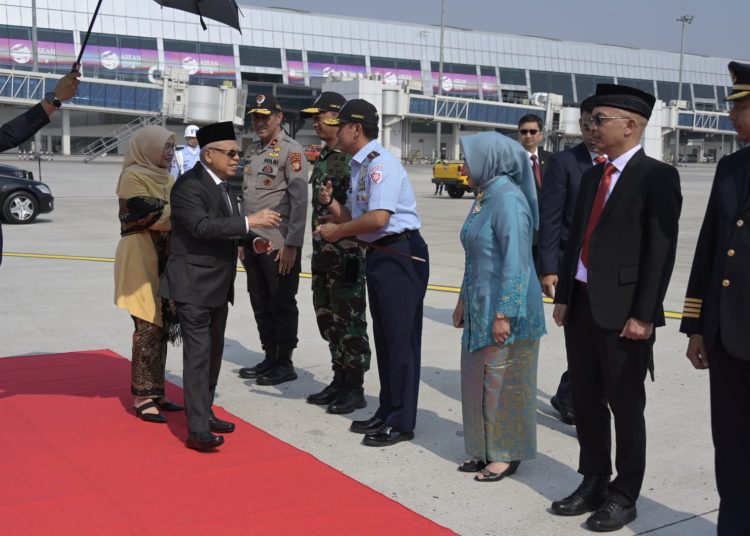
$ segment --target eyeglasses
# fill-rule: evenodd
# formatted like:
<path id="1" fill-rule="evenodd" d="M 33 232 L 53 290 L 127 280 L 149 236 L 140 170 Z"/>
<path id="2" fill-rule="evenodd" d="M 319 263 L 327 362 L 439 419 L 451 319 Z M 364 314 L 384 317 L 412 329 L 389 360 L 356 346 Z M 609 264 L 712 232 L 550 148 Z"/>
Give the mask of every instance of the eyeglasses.
<path id="1" fill-rule="evenodd" d="M 207 150 L 213 150 L 218 151 L 223 153 L 231 159 L 233 159 L 237 157 L 241 159 L 244 155 L 244 151 L 232 150 L 227 150 L 218 148 L 208 147 Z"/>
<path id="2" fill-rule="evenodd" d="M 537 129 L 521 129 L 520 128 L 519 133 L 524 136 L 529 134 L 533 136 L 538 134 L 540 131 Z"/>
<path id="3" fill-rule="evenodd" d="M 607 121 L 619 119 L 629 120 L 633 119 L 631 117 L 619 116 L 592 115 L 588 120 L 588 126 L 595 126 L 599 127 L 600 126 Z"/>

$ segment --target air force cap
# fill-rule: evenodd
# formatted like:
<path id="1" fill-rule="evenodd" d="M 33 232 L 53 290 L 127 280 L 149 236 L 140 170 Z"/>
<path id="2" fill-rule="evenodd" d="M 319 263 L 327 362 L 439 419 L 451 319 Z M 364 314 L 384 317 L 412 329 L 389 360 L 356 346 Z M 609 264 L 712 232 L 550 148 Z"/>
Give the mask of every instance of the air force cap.
<path id="1" fill-rule="evenodd" d="M 322 92 L 316 99 L 312 105 L 312 106 L 302 110 L 302 114 L 313 115 L 324 112 L 333 112 L 338 113 L 346 102 L 346 99 L 341 94 L 334 92 Z"/>
<path id="2" fill-rule="evenodd" d="M 729 62 L 728 67 L 733 83 L 733 91 L 726 98 L 726 100 L 731 101 L 738 100 L 750 96 L 750 65 L 736 62 Z"/>
<path id="3" fill-rule="evenodd" d="M 332 126 L 338 126 L 347 123 L 359 123 L 365 125 L 379 126 L 379 116 L 377 110 L 374 105 L 362 99 L 354 99 L 346 102 L 342 107 L 337 118 L 324 121 L 325 124 Z"/>

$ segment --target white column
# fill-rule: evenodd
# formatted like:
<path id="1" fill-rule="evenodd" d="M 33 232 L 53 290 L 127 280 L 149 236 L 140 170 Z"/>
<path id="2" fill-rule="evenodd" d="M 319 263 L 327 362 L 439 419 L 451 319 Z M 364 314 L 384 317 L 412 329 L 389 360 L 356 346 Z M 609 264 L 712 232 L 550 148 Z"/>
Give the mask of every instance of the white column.
<path id="1" fill-rule="evenodd" d="M 452 142 L 451 146 L 452 148 L 448 150 L 448 159 L 458 160 L 460 152 L 460 123 L 453 123 L 452 128 Z"/>
<path id="2" fill-rule="evenodd" d="M 70 109 L 63 108 L 61 111 L 62 115 L 62 126 L 61 130 L 62 134 L 62 154 L 67 156 L 71 154 L 70 133 Z"/>

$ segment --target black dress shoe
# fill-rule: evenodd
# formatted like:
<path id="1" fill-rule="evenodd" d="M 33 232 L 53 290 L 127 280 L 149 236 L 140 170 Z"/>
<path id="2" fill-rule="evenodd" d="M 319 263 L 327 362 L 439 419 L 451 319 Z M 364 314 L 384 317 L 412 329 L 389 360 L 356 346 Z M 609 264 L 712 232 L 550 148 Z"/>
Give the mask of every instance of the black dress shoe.
<path id="1" fill-rule="evenodd" d="M 586 475 L 577 489 L 569 496 L 561 500 L 553 502 L 551 506 L 553 513 L 563 516 L 574 516 L 597 510 L 603 504 L 607 497 L 607 491 L 610 478 L 608 475 Z"/>
<path id="2" fill-rule="evenodd" d="M 214 416 L 209 416 L 209 427 L 211 432 L 218 433 L 232 433 L 235 429 L 235 424 L 231 422 L 222 420 Z"/>
<path id="3" fill-rule="evenodd" d="M 273 368 L 257 378 L 256 383 L 259 385 L 264 385 L 268 386 L 277 385 L 286 382 L 296 380 L 298 377 L 291 363 L 273 366 Z"/>
<path id="4" fill-rule="evenodd" d="M 354 412 L 355 410 L 364 408 L 368 405 L 364 396 L 364 392 L 363 388 L 348 388 L 341 392 L 337 398 L 327 407 L 327 413 L 332 414 L 348 414 Z"/>
<path id="5" fill-rule="evenodd" d="M 362 442 L 362 445 L 380 447 L 390 446 L 403 441 L 407 441 L 414 438 L 414 432 L 402 432 L 391 426 L 385 425 L 378 431 L 366 434 Z"/>
<path id="6" fill-rule="evenodd" d="M 340 386 L 333 383 L 324 388 L 323 390 L 317 393 L 309 395 L 306 399 L 307 403 L 318 405 L 328 405 L 335 401 L 340 393 Z"/>
<path id="7" fill-rule="evenodd" d="M 146 422 L 157 423 L 162 424 L 167 422 L 167 420 L 164 416 L 159 413 L 144 413 L 144 410 L 151 408 L 156 408 L 157 404 L 153 401 L 149 401 L 134 408 L 138 417 L 142 420 Z"/>
<path id="8" fill-rule="evenodd" d="M 554 395 L 550 400 L 552 407 L 559 412 L 560 416 L 560 420 L 566 424 L 570 425 L 574 425 L 574 413 L 572 407 L 565 403 L 561 399 Z"/>
<path id="9" fill-rule="evenodd" d="M 244 367 L 239 370 L 239 376 L 244 379 L 254 379 L 264 374 L 273 368 L 274 364 L 273 360 L 269 359 L 266 359 L 252 367 Z"/>
<path id="10" fill-rule="evenodd" d="M 596 512 L 587 519 L 586 524 L 589 529 L 596 532 L 609 532 L 619 530 L 638 517 L 635 505 L 629 506 L 624 506 L 615 501 L 613 498 L 608 498 L 604 503 Z"/>
<path id="11" fill-rule="evenodd" d="M 160 401 L 159 399 L 155 399 L 154 401 L 157 406 L 162 410 L 171 412 L 175 412 L 184 410 L 184 407 L 167 400 Z"/>
<path id="12" fill-rule="evenodd" d="M 377 431 L 385 425 L 385 421 L 374 416 L 369 419 L 362 421 L 353 421 L 350 426 L 350 431 L 356 433 L 365 434 L 372 433 Z"/>
<path id="13" fill-rule="evenodd" d="M 196 450 L 203 451 L 212 449 L 224 444 L 224 438 L 221 436 L 216 436 L 209 432 L 198 432 L 196 433 L 190 433 L 185 443 L 186 447 Z"/>

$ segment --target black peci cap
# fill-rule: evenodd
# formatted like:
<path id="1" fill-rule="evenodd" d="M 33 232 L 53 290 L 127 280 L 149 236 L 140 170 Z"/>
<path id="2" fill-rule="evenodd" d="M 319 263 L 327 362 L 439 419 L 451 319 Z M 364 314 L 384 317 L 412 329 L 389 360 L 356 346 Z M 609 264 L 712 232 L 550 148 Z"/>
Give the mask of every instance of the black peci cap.
<path id="1" fill-rule="evenodd" d="M 196 134 L 200 147 L 204 147 L 208 144 L 214 142 L 231 140 L 236 142 L 236 138 L 234 124 L 230 121 L 214 123 L 205 126 L 199 129 Z"/>
<path id="2" fill-rule="evenodd" d="M 656 99 L 653 95 L 641 90 L 627 86 L 614 84 L 598 84 L 593 102 L 594 106 L 605 106 L 612 107 L 636 113 L 648 119 L 650 118 Z"/>
<path id="3" fill-rule="evenodd" d="M 324 112 L 333 112 L 338 113 L 346 102 L 346 99 L 341 94 L 334 92 L 324 92 L 319 95 L 311 106 L 301 111 L 304 114 L 309 115 L 313 115 Z"/>
<path id="4" fill-rule="evenodd" d="M 255 114 L 268 115 L 275 113 L 282 112 L 282 108 L 275 96 L 271 95 L 260 94 L 256 96 L 256 106 L 250 110 L 249 114 Z"/>
<path id="5" fill-rule="evenodd" d="M 324 121 L 325 124 L 332 126 L 338 126 L 347 123 L 356 123 L 379 126 L 379 116 L 377 110 L 374 105 L 363 99 L 354 99 L 346 102 L 339 112 L 338 118 Z"/>
<path id="6" fill-rule="evenodd" d="M 732 101 L 741 99 L 750 96 L 750 65 L 737 62 L 729 62 L 728 67 L 733 83 L 733 91 L 726 98 L 727 101 Z"/>

